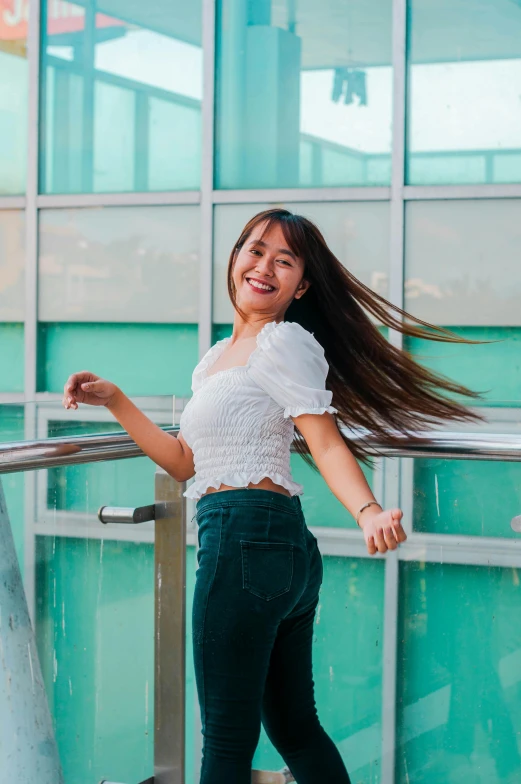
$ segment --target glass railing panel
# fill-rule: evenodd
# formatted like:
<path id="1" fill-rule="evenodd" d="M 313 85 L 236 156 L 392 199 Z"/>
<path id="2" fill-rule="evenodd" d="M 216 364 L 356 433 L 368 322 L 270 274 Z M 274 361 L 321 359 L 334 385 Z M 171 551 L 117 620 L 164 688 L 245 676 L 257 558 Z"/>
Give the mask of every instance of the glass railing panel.
<path id="1" fill-rule="evenodd" d="M 464 460 L 423 459 L 414 461 L 413 476 L 413 522 L 414 532 L 486 537 L 513 538 L 519 535 L 512 530 L 510 523 L 513 517 L 521 514 L 521 463 Z"/>
<path id="2" fill-rule="evenodd" d="M 97 520 L 96 511 L 102 504 L 134 506 L 152 503 L 154 499 L 154 467 L 146 457 L 127 460 L 57 468 L 36 472 L 35 570 L 36 628 L 40 659 L 48 694 L 65 781 L 74 782 L 109 780 L 128 782 L 144 780 L 153 773 L 154 630 L 154 561 L 153 524 L 104 526 Z M 78 425 L 71 430 L 88 429 Z"/>
<path id="3" fill-rule="evenodd" d="M 97 784 L 103 779 L 131 784 L 148 779 L 154 772 L 154 523 L 135 525 L 102 525 L 95 514 L 101 505 L 137 506 L 154 503 L 154 466 L 146 457 L 122 460 L 0 476 L 1 485 L 7 490 L 12 479 L 25 485 L 34 500 L 34 516 L 24 521 L 23 511 L 6 493 L 8 512 L 13 533 L 27 529 L 25 540 L 19 540 L 27 564 L 35 563 L 34 623 L 38 653 L 66 784 Z M 190 629 L 190 613 L 187 617 L 186 683 L 187 737 L 187 781 L 193 780 L 195 704 Z M 187 549 L 187 595 L 192 596 L 195 570 L 195 549 L 192 543 Z M 85 423 L 75 429 L 85 429 Z"/>
<path id="4" fill-rule="evenodd" d="M 98 781 L 104 778 L 125 782 L 144 780 L 153 773 L 153 729 L 154 661 L 153 657 L 154 591 L 153 544 L 62 536 L 47 536 L 36 538 L 36 593 L 37 603 L 36 626 L 39 654 L 54 722 L 57 741 L 66 782 Z"/>
<path id="5" fill-rule="evenodd" d="M 0 443 L 23 440 L 24 438 L 24 403 L 0 403 Z"/>
<path id="6" fill-rule="evenodd" d="M 11 526 L 20 569 L 23 576 L 25 567 L 24 560 L 24 478 L 23 474 L 14 473 L 1 476 L 3 489 L 8 508 L 12 514 L 12 522 Z M 24 404 L 0 404 L 0 443 L 15 441 L 20 441 L 24 439 Z"/>
<path id="7" fill-rule="evenodd" d="M 413 532 L 400 551 L 397 645 L 397 697 L 396 784 L 445 782 L 460 784 L 483 781 L 492 784 L 512 784 L 518 780 L 521 767 L 521 745 L 520 741 L 521 627 L 516 621 L 521 611 L 521 535 L 510 527 L 512 518 L 521 514 L 521 466 L 520 462 L 434 459 L 403 460 L 402 502 L 405 510 L 412 509 Z M 511 432 L 518 432 L 514 415 Z"/>
<path id="8" fill-rule="evenodd" d="M 398 629 L 398 672 L 396 784 L 445 782 L 467 784 L 486 780 L 490 784 L 513 784 L 518 781 L 521 768 L 521 751 L 519 733 L 521 722 L 521 704 L 519 697 L 521 678 L 521 625 L 515 621 L 521 610 L 521 568 L 413 562 L 400 564 L 400 615 Z"/>

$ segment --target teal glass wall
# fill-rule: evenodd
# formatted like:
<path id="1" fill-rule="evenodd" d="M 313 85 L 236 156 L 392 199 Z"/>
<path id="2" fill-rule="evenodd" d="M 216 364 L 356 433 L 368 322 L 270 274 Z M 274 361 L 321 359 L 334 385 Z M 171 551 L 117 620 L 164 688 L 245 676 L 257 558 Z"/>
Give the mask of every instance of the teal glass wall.
<path id="1" fill-rule="evenodd" d="M 109 378 L 133 395 L 189 395 L 192 371 L 198 357 L 199 210 L 197 206 L 142 207 L 44 210 L 40 213 L 39 276 L 39 388 L 43 391 L 60 392 L 69 374 L 76 370 L 89 369 L 101 376 Z"/>
<path id="2" fill-rule="evenodd" d="M 519 616 L 521 605 L 521 583 L 519 569 L 445 565 L 413 562 L 402 564 L 398 634 L 398 678 L 396 784 L 452 782 L 460 784 L 483 781 L 493 784 L 515 784 L 521 768 L 519 729 L 521 721 L 521 703 L 519 697 L 521 674 L 521 626 L 512 620 Z"/>
<path id="3" fill-rule="evenodd" d="M 25 296 L 24 292 L 25 280 L 25 216 L 23 210 L 0 210 L 0 392 L 22 392 L 24 388 L 24 315 Z M 2 77 L 0 72 L 0 83 Z M 2 177 L 0 172 L 0 182 Z"/>
<path id="4" fill-rule="evenodd" d="M 517 463 L 429 460 L 414 460 L 414 487 L 413 526 L 415 531 L 445 534 L 518 539 L 519 535 L 512 530 L 510 523 L 513 518 L 521 513 L 521 465 Z"/>
<path id="5" fill-rule="evenodd" d="M 29 0 L 19 0 L 12 3 L 7 2 L 0 5 L 0 195 L 15 195 L 25 193 L 27 149 L 28 84 L 27 33 L 29 14 Z"/>
<path id="6" fill-rule="evenodd" d="M 310 466 L 297 454 L 291 456 L 292 471 L 295 481 L 303 485 L 304 493 L 301 499 L 306 521 L 309 526 L 345 529 L 357 529 L 356 523 L 354 519 L 345 508 L 328 489 L 321 474 Z M 375 469 L 378 470 L 378 462 L 369 467 L 360 465 L 369 484 L 375 493 Z"/>
<path id="7" fill-rule="evenodd" d="M 519 130 L 521 115 L 518 86 L 521 78 L 521 8 L 517 2 L 491 2 L 483 4 L 480 0 L 458 3 L 448 0 L 432 3 L 428 0 L 409 0 L 408 51 L 408 138 L 406 179 L 409 184 L 465 184 L 521 182 L 521 144 Z"/>
<path id="8" fill-rule="evenodd" d="M 169 11 L 157 0 L 142 5 L 120 2 L 103 3 L 90 0 L 80 5 L 48 0 L 42 3 L 41 126 L 40 190 L 44 193 L 90 193 L 197 189 L 200 183 L 202 70 L 201 29 L 201 0 Z"/>
<path id="9" fill-rule="evenodd" d="M 264 188 L 360 185 L 381 185 L 390 183 L 392 92 L 391 38 L 392 0 L 371 0 L 361 5 L 348 0 L 331 8 L 318 1 L 282 4 L 268 0 L 217 0 L 216 129 L 215 183 L 217 188 Z"/>

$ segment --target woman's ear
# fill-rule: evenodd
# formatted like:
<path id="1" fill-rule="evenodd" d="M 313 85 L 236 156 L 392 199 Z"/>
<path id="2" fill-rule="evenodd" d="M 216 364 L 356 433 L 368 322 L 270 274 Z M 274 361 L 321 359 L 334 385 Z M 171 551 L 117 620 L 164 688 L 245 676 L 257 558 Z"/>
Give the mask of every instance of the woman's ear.
<path id="1" fill-rule="evenodd" d="M 311 285 L 310 282 L 303 278 L 298 286 L 294 296 L 295 299 L 299 299 L 304 295 Z"/>

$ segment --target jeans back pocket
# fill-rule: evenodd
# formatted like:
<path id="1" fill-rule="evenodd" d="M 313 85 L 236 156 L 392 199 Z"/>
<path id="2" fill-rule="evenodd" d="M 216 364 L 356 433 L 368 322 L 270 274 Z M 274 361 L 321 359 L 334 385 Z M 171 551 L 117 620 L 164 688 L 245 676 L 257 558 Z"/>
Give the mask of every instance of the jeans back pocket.
<path id="1" fill-rule="evenodd" d="M 280 543 L 241 541 L 243 588 L 258 597 L 268 601 L 282 595 L 290 590 L 293 576 L 293 545 L 288 543 Z"/>

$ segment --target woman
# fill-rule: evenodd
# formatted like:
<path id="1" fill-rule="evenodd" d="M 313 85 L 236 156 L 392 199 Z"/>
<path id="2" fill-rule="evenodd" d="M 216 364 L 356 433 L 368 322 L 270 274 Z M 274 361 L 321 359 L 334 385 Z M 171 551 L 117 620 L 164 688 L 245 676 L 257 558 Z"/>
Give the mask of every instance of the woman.
<path id="1" fill-rule="evenodd" d="M 399 310 L 355 279 L 332 254 L 318 229 L 307 219 L 276 208 L 256 215 L 245 227 L 229 258 L 228 289 L 235 311 L 233 335 L 212 347 L 193 372 L 193 396 L 184 411 L 177 440 L 158 428 L 113 384 L 85 371 L 71 376 L 64 387 L 64 407 L 77 409 L 78 403 L 105 405 L 147 455 L 180 482 L 196 477 L 185 496 L 197 499 L 199 551 L 193 610 L 193 633 L 195 668 L 204 739 L 201 784 L 248 784 L 262 720 L 267 733 L 299 784 L 349 784 L 349 777 L 339 753 L 317 718 L 312 675 L 313 622 L 322 578 L 322 563 L 316 540 L 305 524 L 299 500 L 303 488 L 291 479 L 290 450 L 296 424 L 299 450 L 310 454 L 330 489 L 357 521 L 371 555 L 393 550 L 406 539 L 399 509 L 381 509 L 355 458 L 367 459 L 364 442 L 350 440 L 337 426 L 362 427 L 387 441 L 442 420 L 477 419 L 476 415 L 445 393 L 478 396 L 414 363 L 408 354 L 388 344 L 373 321 L 409 335 L 457 343 L 457 336 L 407 316 L 404 324 Z"/>

